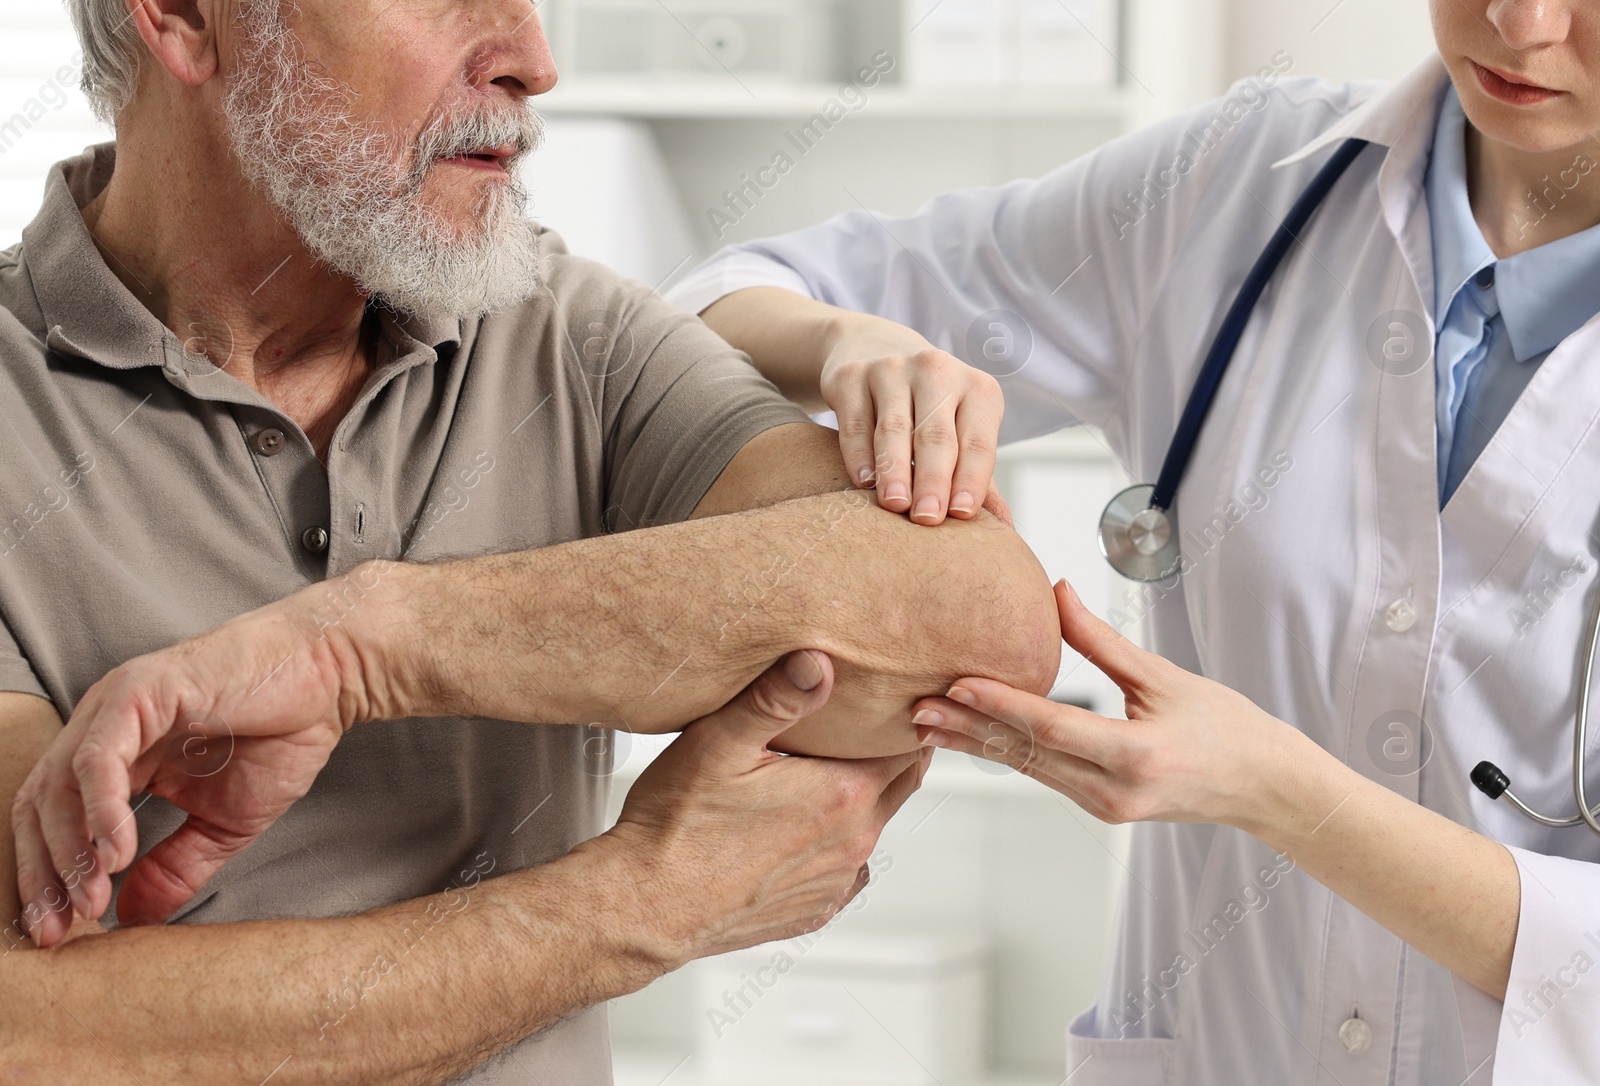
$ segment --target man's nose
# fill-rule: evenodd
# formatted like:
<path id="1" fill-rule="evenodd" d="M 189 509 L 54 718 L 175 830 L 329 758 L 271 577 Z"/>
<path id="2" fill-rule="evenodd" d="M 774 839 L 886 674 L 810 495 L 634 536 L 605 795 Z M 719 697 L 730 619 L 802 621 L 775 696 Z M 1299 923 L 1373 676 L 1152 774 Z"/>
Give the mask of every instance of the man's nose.
<path id="1" fill-rule="evenodd" d="M 482 47 L 472 62 L 470 75 L 474 86 L 483 89 L 490 85 L 497 86 L 518 97 L 540 95 L 553 88 L 559 76 L 533 0 L 487 0 L 489 24 Z"/>

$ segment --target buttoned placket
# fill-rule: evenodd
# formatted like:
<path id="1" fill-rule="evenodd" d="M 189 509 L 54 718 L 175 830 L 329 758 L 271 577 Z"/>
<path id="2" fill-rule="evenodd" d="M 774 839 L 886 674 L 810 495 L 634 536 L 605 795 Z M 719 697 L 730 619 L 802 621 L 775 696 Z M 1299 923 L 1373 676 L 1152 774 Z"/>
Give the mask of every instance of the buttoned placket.
<path id="1" fill-rule="evenodd" d="M 1374 581 L 1365 590 L 1366 621 L 1350 696 L 1350 740 L 1346 751 L 1333 751 L 1357 771 L 1414 802 L 1419 798 L 1418 775 L 1425 752 L 1423 713 L 1439 608 L 1441 552 L 1435 423 L 1436 389 L 1431 355 L 1435 330 L 1427 298 L 1432 290 L 1432 258 L 1427 241 L 1425 202 L 1409 199 L 1392 150 L 1380 171 L 1380 193 L 1389 230 L 1408 267 L 1396 308 L 1426 315 L 1430 362 L 1404 375 L 1373 369 L 1378 386 L 1374 432 L 1380 442 L 1368 537 L 1379 550 Z M 1308 1016 L 1307 1048 L 1315 1053 L 1316 1069 L 1306 1080 L 1329 1086 L 1390 1086 L 1413 1086 L 1414 1075 L 1396 1028 L 1412 1018 L 1405 975 L 1409 950 L 1402 941 L 1339 896 L 1330 896 L 1319 1010 Z M 1372 755 L 1367 737 L 1381 733 L 1384 720 L 1414 721 L 1417 741 L 1394 758 L 1395 747 L 1384 749 L 1382 761 Z M 1337 807 L 1325 816 L 1338 818 Z"/>
<path id="2" fill-rule="evenodd" d="M 402 371 L 438 360 L 433 348 L 408 338 L 385 316 L 377 364 L 364 389 L 335 430 L 324 466 L 302 428 L 270 401 L 204 357 L 188 352 L 173 334 L 163 338 L 163 373 L 173 386 L 196 399 L 231 405 L 246 451 L 279 520 L 291 555 L 309 582 L 342 575 L 361 562 L 379 555 L 378 534 L 370 529 L 377 509 L 372 476 L 359 456 L 350 456 L 350 444 L 360 441 L 360 421 L 376 396 Z"/>

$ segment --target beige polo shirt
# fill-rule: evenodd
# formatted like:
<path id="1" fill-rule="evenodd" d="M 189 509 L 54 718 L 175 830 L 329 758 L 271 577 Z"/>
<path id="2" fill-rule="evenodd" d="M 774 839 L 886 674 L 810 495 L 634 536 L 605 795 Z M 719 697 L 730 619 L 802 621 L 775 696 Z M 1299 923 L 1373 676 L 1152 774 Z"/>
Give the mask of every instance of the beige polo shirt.
<path id="1" fill-rule="evenodd" d="M 116 148 L 106 143 L 52 169 L 40 214 L 0 261 L 0 686 L 47 696 L 66 719 L 87 688 L 109 670 L 377 557 L 428 561 L 526 549 L 686 518 L 740 447 L 759 433 L 806 417 L 709 330 L 642 287 L 567 252 L 557 235 L 546 231 L 543 287 L 530 302 L 481 320 L 383 318 L 379 365 L 336 433 L 324 468 L 301 429 L 263 396 L 185 348 L 108 270 L 79 214 L 110 179 Z M 352 731 L 302 802 L 201 891 L 178 922 L 338 916 L 441 891 L 467 871 L 509 872 L 552 860 L 601 830 L 611 762 L 594 729 L 447 718 L 371 724 Z M 578 1014 L 462 1082 L 592 1086 L 612 1081 L 604 1006 Z M 172 831 L 180 815 L 160 799 L 138 805 L 141 852 Z M 408 945 L 399 930 L 389 955 L 402 964 Z M 337 1020 L 339 999 L 306 1012 Z M 346 978 L 332 962 L 324 985 L 332 992 Z"/>

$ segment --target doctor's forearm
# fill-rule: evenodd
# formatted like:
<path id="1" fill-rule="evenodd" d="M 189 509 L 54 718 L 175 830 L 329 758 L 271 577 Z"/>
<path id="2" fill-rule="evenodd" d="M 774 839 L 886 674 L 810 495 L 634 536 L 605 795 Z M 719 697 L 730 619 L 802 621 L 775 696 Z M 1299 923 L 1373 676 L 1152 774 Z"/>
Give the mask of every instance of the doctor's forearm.
<path id="1" fill-rule="evenodd" d="M 813 411 L 826 410 L 821 390 L 823 368 L 837 347 L 848 341 L 855 360 L 866 361 L 876 352 L 885 357 L 908 355 L 934 348 L 918 333 L 882 318 L 840 309 L 779 287 L 752 287 L 724 296 L 701 313 L 701 319 L 731 345 L 749 354 L 756 367 L 790 399 Z"/>
<path id="2" fill-rule="evenodd" d="M 1427 956 L 1495 998 L 1503 1000 L 1509 979 L 1520 908 L 1520 877 L 1514 859 L 1504 847 L 1367 779 L 1333 758 L 1296 730 L 1288 742 L 1299 747 L 1265 782 L 1270 791 L 1244 829 L 1295 861 L 1297 866 Z"/>
<path id="3" fill-rule="evenodd" d="M 366 669 L 395 674 L 391 715 L 475 715 L 532 723 L 595 722 L 639 732 L 669 732 L 721 706 L 781 655 L 803 647 L 831 655 L 838 680 L 826 707 L 784 737 L 783 750 L 864 758 L 918 748 L 908 709 L 917 697 L 940 692 L 957 676 L 985 673 L 1041 694 L 1050 689 L 1059 663 L 1060 639 L 1048 577 L 1018 535 L 990 515 L 929 529 L 879 508 L 866 492 L 852 490 L 791 501 L 767 508 L 520 552 L 434 566 L 395 567 L 395 608 L 372 625 L 391 631 L 377 659 L 396 662 Z"/>

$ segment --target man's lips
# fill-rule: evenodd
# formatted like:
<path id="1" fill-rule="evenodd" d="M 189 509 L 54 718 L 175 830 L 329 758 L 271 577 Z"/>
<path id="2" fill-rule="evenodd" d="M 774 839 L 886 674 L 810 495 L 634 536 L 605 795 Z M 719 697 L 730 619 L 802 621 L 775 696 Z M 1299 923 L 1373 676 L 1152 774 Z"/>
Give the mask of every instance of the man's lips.
<path id="1" fill-rule="evenodd" d="M 1561 92 L 1528 82 L 1510 73 L 1503 72 L 1472 62 L 1482 88 L 1493 97 L 1513 105 L 1535 105 L 1558 97 Z"/>
<path id="2" fill-rule="evenodd" d="M 466 153 L 440 159 L 439 162 L 471 168 L 500 172 L 506 172 L 507 163 L 515 156 L 515 148 L 494 148 L 476 152 Z"/>

